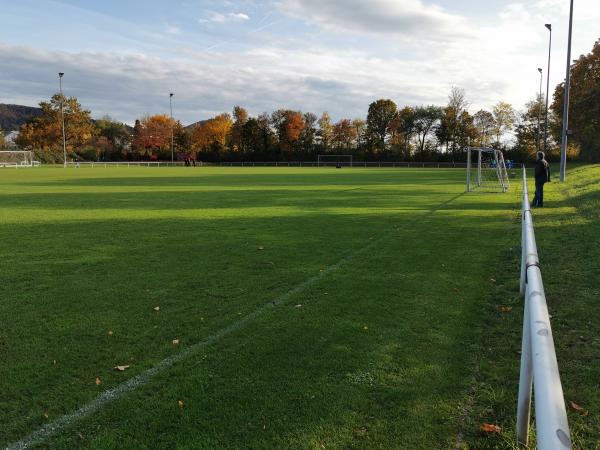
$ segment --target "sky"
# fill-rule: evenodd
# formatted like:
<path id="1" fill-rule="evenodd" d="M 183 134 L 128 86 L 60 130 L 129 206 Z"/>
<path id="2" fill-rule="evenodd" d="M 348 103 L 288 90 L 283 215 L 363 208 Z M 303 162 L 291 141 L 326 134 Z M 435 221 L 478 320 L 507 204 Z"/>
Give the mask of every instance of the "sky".
<path id="1" fill-rule="evenodd" d="M 399 105 L 446 104 L 452 85 L 465 89 L 471 112 L 490 108 L 499 101 L 508 101 L 518 109 L 534 97 L 539 88 L 538 66 L 543 68 L 545 85 L 549 33 L 544 24 L 553 24 L 550 82 L 550 91 L 565 78 L 569 0 L 474 1 L 470 0 L 221 0 L 79 0 L 0 0 L 0 102 L 35 106 L 58 91 L 58 72 L 64 72 L 63 85 L 65 95 L 74 96 L 97 118 L 107 115 L 130 124 L 143 115 L 169 113 L 169 93 L 173 93 L 173 116 L 186 125 L 242 106 L 254 115 L 283 108 L 321 113 L 328 110 L 333 119 L 365 117 L 369 103 L 379 98 L 391 98 Z M 598 0 L 575 0 L 572 57 L 589 52 L 600 35 Z"/>

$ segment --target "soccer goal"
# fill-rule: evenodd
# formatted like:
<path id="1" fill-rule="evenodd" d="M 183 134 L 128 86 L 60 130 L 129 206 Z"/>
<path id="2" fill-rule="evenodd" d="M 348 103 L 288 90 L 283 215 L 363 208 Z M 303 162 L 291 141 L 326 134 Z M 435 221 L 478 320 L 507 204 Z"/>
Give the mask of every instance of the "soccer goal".
<path id="1" fill-rule="evenodd" d="M 33 159 L 33 151 L 21 151 L 15 150 L 13 151 L 0 151 L 0 167 L 11 167 L 15 168 L 24 167 L 35 167 L 39 166 L 40 162 Z"/>
<path id="2" fill-rule="evenodd" d="M 342 166 L 352 167 L 353 163 L 353 159 L 352 155 L 338 155 L 325 154 L 321 155 L 318 155 L 318 167 L 327 166 L 343 167 Z"/>
<path id="3" fill-rule="evenodd" d="M 467 147 L 467 191 L 470 192 L 477 190 L 487 192 L 506 192 L 509 187 L 509 182 L 508 175 L 503 155 L 500 150 L 489 148 Z"/>

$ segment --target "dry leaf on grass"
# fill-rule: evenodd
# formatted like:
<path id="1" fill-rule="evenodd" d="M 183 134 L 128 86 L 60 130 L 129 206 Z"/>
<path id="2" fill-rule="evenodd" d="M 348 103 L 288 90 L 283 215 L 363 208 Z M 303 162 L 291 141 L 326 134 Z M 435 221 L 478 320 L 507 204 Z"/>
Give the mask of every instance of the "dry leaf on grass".
<path id="1" fill-rule="evenodd" d="M 96 377 L 95 384 L 97 385 L 101 385 L 102 383 L 101 379 L 98 377 Z"/>
<path id="2" fill-rule="evenodd" d="M 588 415 L 588 411 L 587 411 L 582 407 L 573 401 L 570 401 L 569 404 L 571 410 L 583 416 L 587 416 Z"/>
<path id="3" fill-rule="evenodd" d="M 180 408 L 183 408 L 184 406 L 184 401 L 180 400 L 178 400 L 178 404 Z"/>
<path id="4" fill-rule="evenodd" d="M 294 308 L 300 308 L 304 305 L 300 304 L 298 304 L 294 306 L 296 307 Z"/>
<path id="5" fill-rule="evenodd" d="M 259 250 L 264 250 L 264 247 L 263 246 L 259 246 L 258 249 Z"/>
<path id="6" fill-rule="evenodd" d="M 500 426 L 494 424 L 484 423 L 480 425 L 480 427 L 482 431 L 486 432 L 487 433 L 501 433 L 502 429 Z"/>
<path id="7" fill-rule="evenodd" d="M 179 343 L 179 339 L 173 339 L 172 344 L 174 345 L 178 345 Z"/>
<path id="8" fill-rule="evenodd" d="M 153 308 L 154 310 L 154 311 L 158 312 L 160 310 L 160 306 L 157 306 Z"/>
<path id="9" fill-rule="evenodd" d="M 498 305 L 497 310 L 502 313 L 506 313 L 511 312 L 513 308 L 509 306 L 499 306 Z"/>
<path id="10" fill-rule="evenodd" d="M 49 415 L 46 411 L 43 415 L 44 418 L 47 419 L 49 418 Z"/>
<path id="11" fill-rule="evenodd" d="M 110 331 L 108 331 L 108 336 L 113 336 L 113 331 L 108 330 Z"/>
<path id="12" fill-rule="evenodd" d="M 115 370 L 122 372 L 129 368 L 131 366 L 127 365 L 117 365 L 119 366 L 115 366 L 114 369 Z"/>

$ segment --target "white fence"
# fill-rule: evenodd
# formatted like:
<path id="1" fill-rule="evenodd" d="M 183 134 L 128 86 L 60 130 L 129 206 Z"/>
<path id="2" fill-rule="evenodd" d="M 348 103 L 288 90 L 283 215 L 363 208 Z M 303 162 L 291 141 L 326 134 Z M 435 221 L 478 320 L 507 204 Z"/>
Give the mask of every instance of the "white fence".
<path id="1" fill-rule="evenodd" d="M 532 386 L 535 397 L 535 406 L 537 449 L 542 450 L 572 449 L 571 445 L 567 417 L 548 311 L 541 274 L 527 187 L 526 171 L 523 166 L 522 223 L 522 248 L 520 290 L 525 302 L 517 416 L 517 438 L 520 443 L 527 445 L 529 429 L 532 394 Z"/>
<path id="2" fill-rule="evenodd" d="M 203 162 L 197 161 L 196 166 L 250 167 L 335 167 L 337 162 L 299 161 L 261 162 Z M 410 168 L 466 168 L 468 163 L 457 162 L 455 163 L 449 162 L 375 162 L 353 161 L 350 167 L 367 168 L 395 168 L 399 167 Z M 71 161 L 66 164 L 72 167 L 76 165 L 94 167 L 170 167 L 177 166 L 182 167 L 186 164 L 182 161 L 171 162 L 163 161 L 151 161 L 147 162 L 141 161 L 99 162 L 82 162 L 76 163 Z M 344 168 L 350 166 L 350 163 L 343 163 Z"/>

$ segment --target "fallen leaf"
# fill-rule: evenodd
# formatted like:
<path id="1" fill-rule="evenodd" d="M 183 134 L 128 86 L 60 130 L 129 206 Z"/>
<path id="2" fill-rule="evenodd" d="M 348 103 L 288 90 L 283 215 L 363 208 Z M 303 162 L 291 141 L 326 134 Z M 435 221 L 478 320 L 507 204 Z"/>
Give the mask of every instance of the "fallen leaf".
<path id="1" fill-rule="evenodd" d="M 96 377 L 95 384 L 97 385 L 101 385 L 102 383 L 101 379 L 98 377 Z"/>
<path id="2" fill-rule="evenodd" d="M 296 307 L 294 308 L 300 308 L 304 305 L 300 304 L 298 304 L 294 306 Z"/>
<path id="3" fill-rule="evenodd" d="M 500 426 L 494 424 L 484 423 L 480 425 L 480 427 L 482 431 L 486 432 L 487 433 L 501 433 L 502 429 Z"/>
<path id="4" fill-rule="evenodd" d="M 122 372 L 129 368 L 131 366 L 127 365 L 117 365 L 119 366 L 115 366 L 114 369 L 115 370 Z"/>
<path id="5" fill-rule="evenodd" d="M 184 406 L 184 401 L 180 400 L 178 400 L 178 404 L 180 408 L 183 408 Z"/>
<path id="6" fill-rule="evenodd" d="M 259 246 L 258 249 L 259 250 L 264 250 L 264 247 L 263 246 Z"/>
<path id="7" fill-rule="evenodd" d="M 496 279 L 492 278 L 490 278 L 490 281 L 495 283 L 496 281 Z"/>
<path id="8" fill-rule="evenodd" d="M 160 310 L 160 306 L 157 306 L 153 308 L 155 312 L 156 310 L 158 312 Z"/>
<path id="9" fill-rule="evenodd" d="M 368 330 L 368 328 L 369 327 L 365 326 L 364 325 L 363 330 Z"/>
<path id="10" fill-rule="evenodd" d="M 497 309 L 499 312 L 506 313 L 511 312 L 513 308 L 509 306 L 498 306 Z"/>
<path id="11" fill-rule="evenodd" d="M 49 418 L 49 415 L 46 411 L 43 415 L 44 418 L 47 419 Z"/>
<path id="12" fill-rule="evenodd" d="M 57 363 L 57 361 L 55 360 L 53 360 L 53 365 L 56 365 Z"/>
<path id="13" fill-rule="evenodd" d="M 113 331 L 110 331 L 109 329 L 108 334 L 109 336 L 113 336 Z"/>
<path id="14" fill-rule="evenodd" d="M 174 345 L 178 345 L 179 343 L 179 339 L 173 339 L 172 344 Z"/>
<path id="15" fill-rule="evenodd" d="M 583 416 L 587 416 L 588 414 L 588 412 L 582 407 L 573 401 L 570 401 L 569 404 L 570 408 L 575 412 Z"/>

